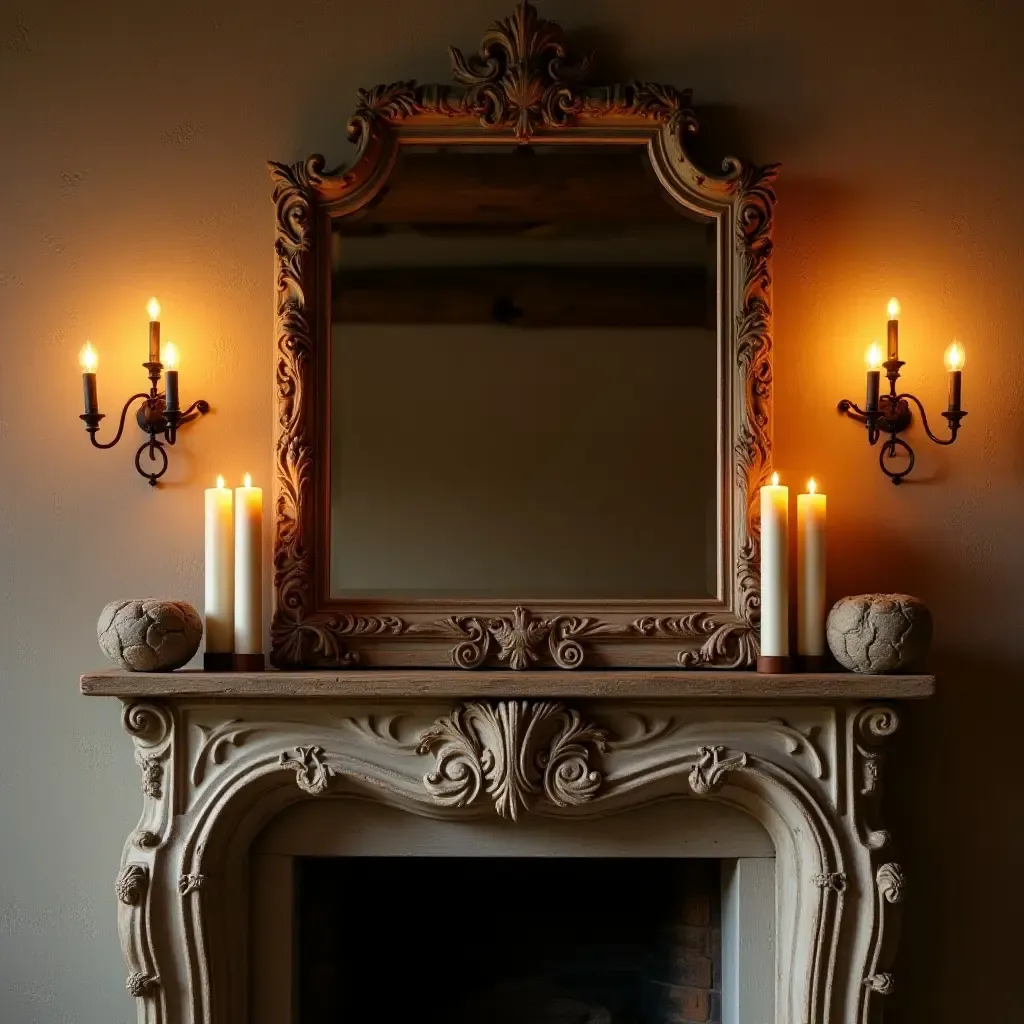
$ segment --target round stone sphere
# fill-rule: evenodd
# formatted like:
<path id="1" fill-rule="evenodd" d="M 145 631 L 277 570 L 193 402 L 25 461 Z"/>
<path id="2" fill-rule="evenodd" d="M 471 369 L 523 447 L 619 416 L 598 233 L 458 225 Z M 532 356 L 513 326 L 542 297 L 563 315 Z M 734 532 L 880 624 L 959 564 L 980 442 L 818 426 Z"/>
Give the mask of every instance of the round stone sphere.
<path id="1" fill-rule="evenodd" d="M 834 605 L 828 616 L 826 628 L 829 647 L 840 664 L 850 671 L 866 674 L 882 674 L 908 671 L 921 661 L 929 649 L 933 632 L 932 617 L 927 607 L 917 597 L 901 594 L 866 594 L 843 598 Z"/>
<path id="2" fill-rule="evenodd" d="M 106 656 L 118 666 L 130 671 L 149 672 L 174 670 L 186 664 L 197 653 L 203 632 L 202 619 L 188 602 L 148 598 L 114 601 L 104 607 L 97 624 L 99 646 Z"/>

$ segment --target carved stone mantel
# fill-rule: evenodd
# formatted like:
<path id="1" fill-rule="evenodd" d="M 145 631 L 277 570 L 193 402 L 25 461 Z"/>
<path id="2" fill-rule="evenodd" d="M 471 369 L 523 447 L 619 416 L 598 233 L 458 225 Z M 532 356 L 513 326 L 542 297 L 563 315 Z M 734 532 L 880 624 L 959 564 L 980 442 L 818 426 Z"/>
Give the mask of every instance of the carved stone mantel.
<path id="1" fill-rule="evenodd" d="M 426 687 L 421 673 L 399 674 L 378 688 L 360 672 L 364 696 L 345 695 L 346 673 L 323 673 L 319 697 L 314 673 L 302 675 L 304 696 L 289 693 L 282 673 L 245 676 L 99 674 L 82 678 L 83 693 L 120 695 L 142 793 L 143 815 L 126 844 L 114 889 L 129 989 L 143 1024 L 236 1024 L 247 1019 L 247 856 L 254 838 L 271 819 L 295 802 L 364 794 L 401 810 L 452 822 L 499 814 L 511 824 L 526 815 L 586 818 L 616 814 L 660 798 L 675 798 L 680 816 L 694 799 L 720 801 L 753 816 L 770 836 L 776 849 L 777 1024 L 860 1024 L 875 1019 L 894 982 L 890 968 L 906 881 L 890 835 L 878 820 L 882 744 L 898 728 L 897 712 L 877 699 L 927 696 L 935 688 L 932 677 L 806 677 L 786 694 L 785 678 L 714 674 L 725 696 L 703 693 L 700 675 L 609 672 L 581 677 L 589 692 L 562 697 L 550 692 L 552 673 L 498 675 L 484 694 L 446 694 L 441 673 Z M 207 696 L 195 696 L 200 680 L 208 683 Z"/>

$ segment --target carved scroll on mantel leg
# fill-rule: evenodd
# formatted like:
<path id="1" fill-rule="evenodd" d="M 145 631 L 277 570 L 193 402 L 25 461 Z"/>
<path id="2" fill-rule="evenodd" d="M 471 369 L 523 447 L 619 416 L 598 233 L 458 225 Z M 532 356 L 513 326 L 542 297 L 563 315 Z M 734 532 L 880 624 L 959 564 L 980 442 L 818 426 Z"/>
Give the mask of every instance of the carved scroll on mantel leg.
<path id="1" fill-rule="evenodd" d="M 846 741 L 849 749 L 846 778 L 847 788 L 847 814 L 857 841 L 867 852 L 870 873 L 865 883 L 874 900 L 874 923 L 863 984 L 865 1020 L 876 1020 L 881 1018 L 880 1001 L 874 997 L 891 994 L 895 987 L 895 978 L 890 969 L 898 943 L 905 884 L 903 868 L 894 859 L 892 835 L 879 825 L 884 757 L 881 747 L 898 729 L 899 719 L 895 710 L 887 706 L 866 706 L 849 717 Z"/>
<path id="2" fill-rule="evenodd" d="M 174 737 L 174 715 L 168 707 L 156 703 L 130 702 L 123 705 L 122 724 L 133 739 L 134 759 L 141 776 L 140 782 L 143 795 L 143 811 L 137 827 L 129 836 L 124 849 L 121 867 L 114 886 L 117 899 L 118 932 L 127 970 L 126 991 L 137 1000 L 139 1021 L 143 1024 L 166 1024 L 167 1008 L 154 940 L 154 879 L 164 858 L 162 851 L 171 827 L 174 781 L 171 769 Z"/>

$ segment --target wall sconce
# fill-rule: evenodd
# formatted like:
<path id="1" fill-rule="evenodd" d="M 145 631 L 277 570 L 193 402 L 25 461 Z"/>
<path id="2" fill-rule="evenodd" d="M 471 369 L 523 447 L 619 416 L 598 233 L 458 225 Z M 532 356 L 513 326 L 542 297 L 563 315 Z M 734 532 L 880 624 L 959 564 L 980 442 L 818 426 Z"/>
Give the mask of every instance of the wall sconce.
<path id="1" fill-rule="evenodd" d="M 210 410 L 209 402 L 199 399 L 183 411 L 180 407 L 178 383 L 178 353 L 173 343 L 167 342 L 164 349 L 164 362 L 161 362 L 159 303 L 153 297 L 146 308 L 150 316 L 149 333 L 149 359 L 142 365 L 146 368 L 151 384 L 149 391 L 135 394 L 124 405 L 115 437 L 107 443 L 97 442 L 96 435 L 104 415 L 98 411 L 96 372 L 99 357 L 88 340 L 79 354 L 83 375 L 85 411 L 81 418 L 85 423 L 92 445 L 100 450 L 114 447 L 121 439 L 129 409 L 137 401 L 142 401 L 136 415 L 139 427 L 150 436 L 139 448 L 134 459 L 137 471 L 155 487 L 168 468 L 168 458 L 165 446 L 174 446 L 178 428 Z M 147 450 L 151 464 L 160 461 L 160 468 L 145 469 L 140 461 Z M 157 387 L 166 368 L 166 391 L 162 394 Z"/>
<path id="2" fill-rule="evenodd" d="M 879 466 L 895 485 L 899 485 L 914 467 L 915 455 L 910 445 L 898 435 L 908 428 L 912 420 L 911 402 L 917 406 L 927 437 L 935 443 L 948 446 L 956 440 L 961 420 L 967 413 L 961 409 L 962 368 L 965 360 L 964 347 L 955 339 L 945 352 L 945 363 L 948 373 L 948 407 L 942 414 L 949 424 L 950 436 L 944 439 L 936 436 L 931 430 L 922 402 L 914 394 L 897 392 L 897 383 L 903 363 L 898 357 L 898 322 L 900 307 L 897 299 L 891 299 L 888 305 L 887 359 L 883 362 L 881 348 L 876 342 L 869 348 L 866 357 L 868 366 L 865 409 L 846 399 L 839 401 L 838 411 L 865 425 L 867 429 L 869 443 L 874 446 L 883 434 L 888 435 L 880 450 Z M 901 448 L 910 459 L 904 469 L 894 470 L 887 465 L 887 460 L 894 458 Z M 889 385 L 888 395 L 880 395 L 880 371 L 884 366 Z"/>

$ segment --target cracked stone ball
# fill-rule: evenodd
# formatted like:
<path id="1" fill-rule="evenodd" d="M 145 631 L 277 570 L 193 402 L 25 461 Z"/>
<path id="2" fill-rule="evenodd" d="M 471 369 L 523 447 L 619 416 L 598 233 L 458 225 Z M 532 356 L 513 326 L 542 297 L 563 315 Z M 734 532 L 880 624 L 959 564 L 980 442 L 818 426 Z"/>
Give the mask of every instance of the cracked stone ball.
<path id="1" fill-rule="evenodd" d="M 866 594 L 843 598 L 834 605 L 828 616 L 826 628 L 829 647 L 840 664 L 850 671 L 865 674 L 882 674 L 908 671 L 921 661 L 929 649 L 933 630 L 931 614 L 923 602 L 913 596 L 901 594 Z"/>
<path id="2" fill-rule="evenodd" d="M 121 668 L 141 672 L 169 671 L 182 667 L 197 653 L 203 633 L 202 620 L 194 608 L 186 602 L 151 598 L 113 601 L 105 606 L 98 620 L 97 633 L 100 648 L 109 659 Z"/>

